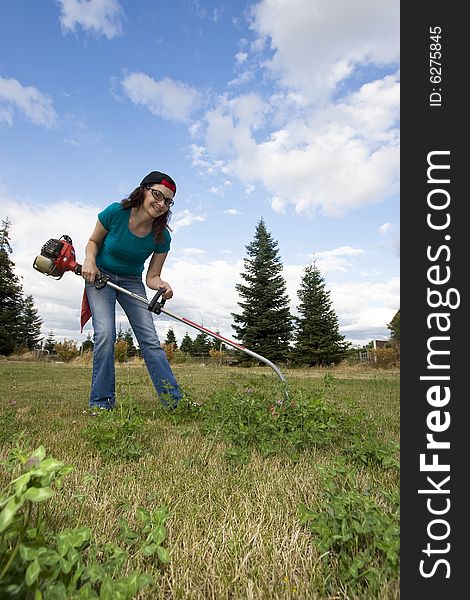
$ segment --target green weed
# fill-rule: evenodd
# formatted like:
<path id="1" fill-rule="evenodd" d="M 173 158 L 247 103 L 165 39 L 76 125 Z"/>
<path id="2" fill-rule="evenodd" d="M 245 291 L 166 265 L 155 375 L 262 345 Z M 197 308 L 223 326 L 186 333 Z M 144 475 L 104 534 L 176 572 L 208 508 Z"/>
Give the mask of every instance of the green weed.
<path id="1" fill-rule="evenodd" d="M 394 468 L 399 470 L 399 445 L 396 441 L 395 443 L 384 444 L 378 441 L 376 434 L 369 432 L 362 436 L 353 439 L 349 445 L 345 448 L 345 452 L 352 461 L 363 465 L 372 466 L 377 466 L 386 469 Z"/>
<path id="2" fill-rule="evenodd" d="M 381 493 L 379 499 L 366 485 L 360 489 L 358 473 L 346 467 L 344 461 L 340 461 L 335 466 L 322 469 L 323 489 L 322 497 L 314 510 L 304 506 L 300 507 L 300 518 L 302 523 L 306 524 L 314 536 L 314 542 L 322 557 L 325 591 L 330 593 L 344 586 L 348 593 L 375 598 L 384 580 L 391 580 L 397 577 L 399 572 L 399 495 L 398 490 L 391 494 Z"/>
<path id="3" fill-rule="evenodd" d="M 29 455 L 17 450 L 10 454 L 6 465 L 17 474 L 5 488 L 0 499 L 0 596 L 8 598 L 19 598 L 26 600 L 78 599 L 129 600 L 154 581 L 150 575 L 133 568 L 128 576 L 118 576 L 125 570 L 130 571 L 130 563 L 139 553 L 147 558 L 156 554 L 162 564 L 170 561 L 169 553 L 162 545 L 166 535 L 165 522 L 169 514 L 165 507 L 149 512 L 142 508 L 137 508 L 137 518 L 141 525 L 132 531 L 126 519 L 121 517 L 119 521 L 120 529 L 118 540 L 122 541 L 124 548 L 113 542 L 97 545 L 93 542 L 91 529 L 79 524 L 84 505 L 82 500 L 82 505 L 76 526 L 57 533 L 48 529 L 43 509 L 45 502 L 52 498 L 61 487 L 63 477 L 72 472 L 75 468 L 54 458 L 46 458 L 45 448 L 41 446 Z"/>
<path id="4" fill-rule="evenodd" d="M 143 419 L 136 404 L 132 403 L 127 397 L 120 401 L 114 410 L 99 410 L 95 417 L 90 417 L 90 424 L 84 429 L 82 434 L 92 447 L 99 451 L 102 457 L 109 460 L 136 460 L 148 453 L 148 449 L 143 442 Z"/>
<path id="5" fill-rule="evenodd" d="M 308 448 L 321 447 L 330 447 L 335 444 L 340 445 L 356 431 L 361 421 L 360 415 L 354 415 L 343 413 L 326 403 L 323 392 L 309 393 L 302 391 L 292 392 L 288 399 L 263 385 L 254 383 L 228 395 L 226 390 L 213 394 L 207 403 L 201 407 L 202 429 L 205 433 L 214 436 L 219 436 L 228 444 L 227 457 L 244 462 L 255 448 L 262 456 L 283 455 L 296 461 L 300 453 Z"/>

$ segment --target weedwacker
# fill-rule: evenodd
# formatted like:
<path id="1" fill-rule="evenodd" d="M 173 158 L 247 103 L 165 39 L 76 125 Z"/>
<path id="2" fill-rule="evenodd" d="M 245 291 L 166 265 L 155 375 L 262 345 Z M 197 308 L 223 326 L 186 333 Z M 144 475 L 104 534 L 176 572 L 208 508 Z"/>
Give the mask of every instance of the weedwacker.
<path id="1" fill-rule="evenodd" d="M 184 317 L 178 315 L 164 308 L 166 299 L 162 297 L 164 289 L 159 289 L 150 301 L 113 283 L 108 276 L 101 274 L 95 283 L 97 290 L 108 286 L 145 304 L 152 313 L 158 314 L 162 313 L 180 322 L 206 334 L 270 367 L 282 382 L 286 399 L 288 398 L 286 380 L 279 368 L 271 361 L 239 344 L 216 333 Z M 36 256 L 33 265 L 34 269 L 55 279 L 61 279 L 65 272 L 70 271 L 81 276 L 81 266 L 76 260 L 76 256 L 71 238 L 67 235 L 63 235 L 58 239 L 50 239 L 42 246 L 40 255 Z"/>

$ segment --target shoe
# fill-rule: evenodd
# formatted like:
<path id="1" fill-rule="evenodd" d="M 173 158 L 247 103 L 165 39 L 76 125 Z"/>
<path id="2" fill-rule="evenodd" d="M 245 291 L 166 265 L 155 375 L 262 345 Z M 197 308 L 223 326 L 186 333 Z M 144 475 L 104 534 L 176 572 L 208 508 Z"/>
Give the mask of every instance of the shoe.
<path id="1" fill-rule="evenodd" d="M 90 414 L 88 415 L 94 417 L 100 415 L 98 414 L 102 414 L 102 411 L 106 411 L 111 409 L 109 407 L 109 409 L 105 407 L 92 407 L 89 413 L 87 412 L 89 411 L 83 411 L 83 414 Z"/>

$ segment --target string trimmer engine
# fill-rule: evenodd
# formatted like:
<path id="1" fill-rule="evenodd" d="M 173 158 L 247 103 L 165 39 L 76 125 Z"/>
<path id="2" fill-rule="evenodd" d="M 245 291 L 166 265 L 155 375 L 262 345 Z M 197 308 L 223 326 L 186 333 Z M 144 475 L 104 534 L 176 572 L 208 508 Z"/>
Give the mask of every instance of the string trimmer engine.
<path id="1" fill-rule="evenodd" d="M 60 279 L 66 271 L 72 271 L 77 274 L 81 274 L 81 265 L 76 262 L 76 257 L 71 238 L 67 235 L 63 235 L 60 239 L 50 239 L 42 246 L 40 255 L 36 257 L 33 263 L 33 267 L 40 272 L 56 279 Z"/>

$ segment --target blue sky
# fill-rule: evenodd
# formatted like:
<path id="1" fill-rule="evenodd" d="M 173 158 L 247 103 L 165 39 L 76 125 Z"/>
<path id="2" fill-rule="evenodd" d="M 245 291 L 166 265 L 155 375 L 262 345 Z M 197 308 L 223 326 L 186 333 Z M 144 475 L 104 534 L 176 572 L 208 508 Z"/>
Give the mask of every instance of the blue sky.
<path id="1" fill-rule="evenodd" d="M 83 261 L 85 244 L 101 209 L 127 195 L 151 169 L 168 172 L 178 184 L 172 220 L 172 248 L 162 274 L 176 292 L 169 309 L 233 338 L 230 313 L 238 311 L 236 290 L 247 249 L 261 217 L 278 244 L 293 313 L 298 305 L 297 291 L 303 270 L 314 259 L 329 289 L 343 335 L 355 344 L 388 337 L 387 325 L 399 307 L 399 2 L 388 0 L 262 0 L 257 2 L 177 0 L 44 0 L 5 1 L 0 4 L 0 217 L 10 217 L 14 261 L 25 292 L 33 294 L 47 333 L 52 328 L 57 338 L 85 339 L 78 326 L 82 281 L 69 273 L 58 283 L 32 270 L 32 261 L 47 238 L 71 235 L 79 261 Z M 160 319 L 157 328 L 162 339 L 171 326 L 180 340 L 186 329 L 177 322 Z M 124 329 L 128 326 L 123 315 L 118 315 Z"/>

